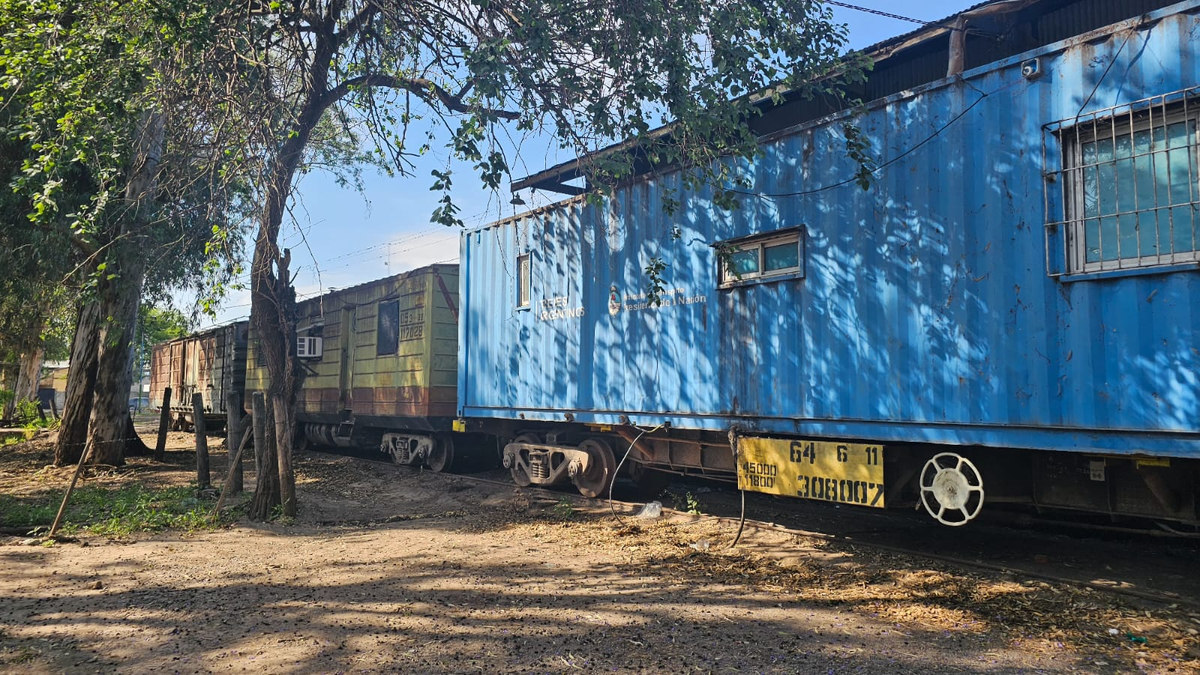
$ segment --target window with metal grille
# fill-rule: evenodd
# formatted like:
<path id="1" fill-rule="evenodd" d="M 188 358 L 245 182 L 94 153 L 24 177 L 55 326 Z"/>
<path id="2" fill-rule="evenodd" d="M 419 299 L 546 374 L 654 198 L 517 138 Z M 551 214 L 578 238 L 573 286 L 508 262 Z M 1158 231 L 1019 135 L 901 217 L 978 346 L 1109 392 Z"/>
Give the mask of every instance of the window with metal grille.
<path id="1" fill-rule="evenodd" d="M 517 270 L 518 274 L 517 283 L 517 307 L 529 307 L 531 300 L 531 263 L 529 254 L 524 254 L 517 257 Z"/>
<path id="2" fill-rule="evenodd" d="M 1197 120 L 1200 116 L 1200 99 L 1196 90 L 1188 90 L 1086 115 L 1056 130 L 1063 156 L 1060 184 L 1063 220 L 1050 226 L 1061 226 L 1065 236 L 1063 272 L 1079 273 L 1156 266 L 1199 260 L 1197 234 L 1200 199 Z"/>

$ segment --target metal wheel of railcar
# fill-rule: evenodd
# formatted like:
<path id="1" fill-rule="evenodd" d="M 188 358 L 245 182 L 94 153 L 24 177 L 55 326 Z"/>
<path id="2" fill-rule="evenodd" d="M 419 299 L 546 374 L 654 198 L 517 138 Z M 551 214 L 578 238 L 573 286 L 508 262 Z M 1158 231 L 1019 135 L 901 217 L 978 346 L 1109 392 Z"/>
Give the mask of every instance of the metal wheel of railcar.
<path id="1" fill-rule="evenodd" d="M 309 424 L 304 423 L 296 425 L 296 431 L 293 442 L 293 451 L 302 451 L 310 449 L 313 445 L 310 440 L 308 429 Z"/>
<path id="2" fill-rule="evenodd" d="M 533 483 L 529 472 L 528 457 L 521 454 L 517 453 L 510 468 L 510 473 L 515 483 L 521 487 L 527 487 Z M 542 441 L 536 434 L 526 433 L 516 437 L 513 441 L 515 443 L 538 444 Z"/>
<path id="3" fill-rule="evenodd" d="M 429 469 L 439 473 L 449 471 L 453 465 L 455 460 L 455 451 L 452 437 L 446 434 L 439 434 L 435 436 L 434 441 L 425 462 Z"/>
<path id="4" fill-rule="evenodd" d="M 928 513 L 941 523 L 948 526 L 961 526 L 978 516 L 984 501 L 983 478 L 973 462 L 955 453 L 941 453 L 936 455 L 925 464 L 920 477 L 921 501 Z"/>
<path id="5" fill-rule="evenodd" d="M 614 477 L 616 466 L 616 461 L 612 448 L 605 442 L 598 439 L 589 439 L 580 444 L 579 450 L 587 453 L 589 457 L 589 464 L 586 471 L 580 471 L 572 473 L 572 480 L 580 493 L 589 498 L 594 498 L 606 492 Z"/>

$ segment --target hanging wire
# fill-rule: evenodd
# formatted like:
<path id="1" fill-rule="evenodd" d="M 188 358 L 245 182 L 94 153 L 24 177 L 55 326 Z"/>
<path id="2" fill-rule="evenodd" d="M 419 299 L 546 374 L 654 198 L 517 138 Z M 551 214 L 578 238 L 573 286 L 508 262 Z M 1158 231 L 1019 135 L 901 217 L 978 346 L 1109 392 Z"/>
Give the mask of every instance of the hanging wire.
<path id="1" fill-rule="evenodd" d="M 981 92 L 979 97 L 929 136 L 909 148 L 895 157 L 876 167 L 872 170 L 872 174 L 876 174 L 913 153 L 936 138 L 947 129 L 969 113 L 975 107 L 992 93 Z M 804 196 L 815 194 L 837 188 L 857 182 L 859 178 L 855 176 L 836 183 L 806 190 L 781 193 L 771 193 L 731 188 L 729 192 L 764 198 L 778 198 Z"/>
<path id="2" fill-rule="evenodd" d="M 743 533 L 746 519 L 746 494 L 739 477 L 739 482 L 738 486 L 741 500 L 741 504 L 738 530 L 733 541 L 728 548 L 731 549 L 735 548 L 739 543 Z M 735 470 L 739 459 L 739 429 L 737 425 L 731 427 L 728 435 L 735 462 Z"/>
<path id="3" fill-rule="evenodd" d="M 615 510 L 613 499 L 613 490 L 616 476 L 620 474 L 620 470 L 630 455 L 634 446 L 639 442 L 642 437 L 648 433 L 653 433 L 663 428 L 666 424 L 660 424 L 652 429 L 642 429 L 641 432 L 629 445 L 626 452 L 617 466 L 613 474 L 613 479 L 609 484 L 609 491 L 608 500 L 611 513 L 623 527 L 625 522 Z"/>
<path id="4" fill-rule="evenodd" d="M 928 26 L 935 22 L 926 21 L 871 8 L 833 0 L 823 0 L 825 4 L 844 8 L 888 18 Z"/>

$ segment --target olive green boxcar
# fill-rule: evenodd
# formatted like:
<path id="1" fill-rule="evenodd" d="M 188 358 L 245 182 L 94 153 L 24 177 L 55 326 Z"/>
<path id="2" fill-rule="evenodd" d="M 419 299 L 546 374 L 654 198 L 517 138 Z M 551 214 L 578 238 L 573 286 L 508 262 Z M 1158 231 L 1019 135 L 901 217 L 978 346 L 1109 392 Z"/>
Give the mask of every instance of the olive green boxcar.
<path id="1" fill-rule="evenodd" d="M 378 446 L 398 462 L 408 464 L 425 463 L 438 471 L 448 468 L 455 455 L 450 431 L 457 407 L 457 321 L 458 265 L 438 264 L 311 298 L 297 304 L 297 352 L 302 368 L 302 381 L 298 399 L 298 431 L 310 442 L 325 446 Z M 250 332 L 246 392 L 265 391 L 268 379 L 254 330 Z"/>

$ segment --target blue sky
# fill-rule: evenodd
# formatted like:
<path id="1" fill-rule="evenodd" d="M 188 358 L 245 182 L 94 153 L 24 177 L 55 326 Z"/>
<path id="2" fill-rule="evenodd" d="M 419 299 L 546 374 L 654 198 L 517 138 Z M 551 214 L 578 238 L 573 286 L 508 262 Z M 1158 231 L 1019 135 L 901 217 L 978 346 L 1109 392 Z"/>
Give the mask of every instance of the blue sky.
<path id="1" fill-rule="evenodd" d="M 284 224 L 283 245 L 292 249 L 297 292 L 300 299 L 437 262 L 456 262 L 458 257 L 458 231 L 429 223 L 438 195 L 429 191 L 431 169 L 445 169 L 445 154 L 436 151 L 421 159 L 410 178 L 391 178 L 368 171 L 364 175 L 365 195 L 339 186 L 332 176 L 317 171 L 299 181 L 296 221 Z M 515 208 L 527 209 L 545 201 L 521 207 L 510 206 L 506 188 L 502 196 L 483 190 L 464 168 L 456 172 L 454 197 L 466 227 L 473 228 L 514 214 Z M 848 24 L 851 48 L 860 48 L 918 28 L 917 24 L 848 9 L 834 7 L 836 20 Z M 973 0 L 862 0 L 853 3 L 927 21 L 939 20 L 979 2 Z M 557 150 L 544 139 L 535 136 L 520 140 L 520 151 L 513 172 L 514 180 L 574 157 L 570 152 Z M 204 320 L 200 323 L 221 323 L 249 316 L 249 293 L 235 291 L 221 309 L 215 322 Z M 186 295 L 175 298 L 177 303 L 187 314 L 196 298 Z"/>

